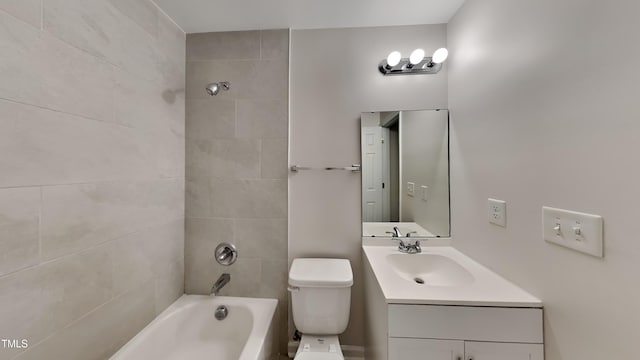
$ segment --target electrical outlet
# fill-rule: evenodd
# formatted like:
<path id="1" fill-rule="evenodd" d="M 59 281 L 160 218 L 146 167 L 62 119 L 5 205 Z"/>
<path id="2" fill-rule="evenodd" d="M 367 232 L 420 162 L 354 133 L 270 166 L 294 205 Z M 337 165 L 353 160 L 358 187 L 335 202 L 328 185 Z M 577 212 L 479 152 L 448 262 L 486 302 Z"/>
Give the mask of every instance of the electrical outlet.
<path id="1" fill-rule="evenodd" d="M 506 227 L 506 203 L 505 201 L 488 198 L 488 222 L 499 226 Z"/>
<path id="2" fill-rule="evenodd" d="M 421 197 L 422 201 L 427 201 L 428 199 L 427 194 L 428 196 L 428 186 L 422 185 L 421 188 Z"/>
<path id="3" fill-rule="evenodd" d="M 407 195 L 411 197 L 414 197 L 415 193 L 415 183 L 411 182 L 407 182 Z"/>

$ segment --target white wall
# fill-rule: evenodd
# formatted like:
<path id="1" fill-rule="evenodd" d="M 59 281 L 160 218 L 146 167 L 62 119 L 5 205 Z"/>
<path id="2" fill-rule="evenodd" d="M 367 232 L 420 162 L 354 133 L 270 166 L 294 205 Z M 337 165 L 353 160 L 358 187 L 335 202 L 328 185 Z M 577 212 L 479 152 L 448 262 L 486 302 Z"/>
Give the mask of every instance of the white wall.
<path id="1" fill-rule="evenodd" d="M 448 237 L 449 233 L 449 179 L 448 114 L 446 110 L 440 111 L 405 111 L 401 113 L 400 130 L 401 162 L 402 222 L 416 222 L 433 234 Z M 414 182 L 414 196 L 408 196 L 407 182 Z M 421 186 L 427 186 L 427 201 L 423 200 Z"/>
<path id="2" fill-rule="evenodd" d="M 640 288 L 638 284 L 640 245 L 637 234 L 640 169 L 637 165 L 640 148 L 639 67 L 640 3 L 632 1 L 552 1 L 469 0 L 448 26 L 448 41 L 451 57 L 449 64 L 449 98 L 452 126 L 452 204 L 453 236 L 455 246 L 541 298 L 545 304 L 546 360 L 571 360 L 638 359 L 637 343 L 640 335 Z M 543 242 L 541 234 L 541 209 L 545 205 L 599 214 L 605 218 L 605 258 L 601 260 Z M 486 222 L 487 197 L 507 200 L 507 228 L 496 227 Z"/>
<path id="3" fill-rule="evenodd" d="M 378 72 L 376 65 L 394 49 L 408 55 L 414 48 L 421 47 L 428 53 L 446 45 L 445 25 L 425 25 L 421 26 L 315 30 L 293 30 L 291 38 L 290 89 L 290 163 L 302 166 L 344 166 L 360 163 L 360 113 L 364 111 L 379 111 L 399 109 L 430 109 L 447 107 L 447 65 L 438 75 L 385 77 Z M 347 258 L 351 260 L 355 283 L 353 291 L 350 325 L 342 339 L 343 344 L 363 345 L 363 290 L 361 266 L 361 176 L 347 172 L 303 171 L 289 175 L 289 258 L 320 256 Z"/>

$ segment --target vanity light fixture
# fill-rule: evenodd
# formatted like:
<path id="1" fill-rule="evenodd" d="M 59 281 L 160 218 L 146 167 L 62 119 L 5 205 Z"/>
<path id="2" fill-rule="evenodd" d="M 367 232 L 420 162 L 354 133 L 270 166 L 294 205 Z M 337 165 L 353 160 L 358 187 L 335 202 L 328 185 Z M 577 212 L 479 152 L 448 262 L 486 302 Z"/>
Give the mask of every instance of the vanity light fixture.
<path id="1" fill-rule="evenodd" d="M 402 57 L 400 52 L 398 51 L 393 51 L 387 56 L 385 68 L 390 69 L 396 66 L 400 63 Z"/>
<path id="2" fill-rule="evenodd" d="M 440 48 L 435 51 L 431 57 L 425 57 L 425 51 L 422 49 L 415 49 L 411 54 L 409 58 L 403 58 L 399 51 L 395 51 L 391 52 L 386 59 L 381 61 L 378 67 L 379 71 L 384 75 L 402 75 L 425 74 L 436 74 L 442 69 L 442 63 L 448 58 L 448 50 L 445 48 Z"/>

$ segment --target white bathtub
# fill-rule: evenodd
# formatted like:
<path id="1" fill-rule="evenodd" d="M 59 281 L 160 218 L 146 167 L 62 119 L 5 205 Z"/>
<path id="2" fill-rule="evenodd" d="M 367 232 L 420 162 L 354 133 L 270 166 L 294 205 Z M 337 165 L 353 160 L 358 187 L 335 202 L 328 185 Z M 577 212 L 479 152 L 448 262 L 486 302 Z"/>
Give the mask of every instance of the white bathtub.
<path id="1" fill-rule="evenodd" d="M 213 297 L 197 295 L 183 295 L 148 325 L 116 353 L 110 360 L 191 360 L 208 359 L 223 360 L 266 360 L 272 356 L 273 346 L 273 337 L 277 333 L 274 328 L 274 316 L 278 300 L 272 299 L 238 298 L 234 297 Z M 221 321 L 215 320 L 214 311 L 220 305 L 226 305 L 229 311 L 227 318 Z"/>

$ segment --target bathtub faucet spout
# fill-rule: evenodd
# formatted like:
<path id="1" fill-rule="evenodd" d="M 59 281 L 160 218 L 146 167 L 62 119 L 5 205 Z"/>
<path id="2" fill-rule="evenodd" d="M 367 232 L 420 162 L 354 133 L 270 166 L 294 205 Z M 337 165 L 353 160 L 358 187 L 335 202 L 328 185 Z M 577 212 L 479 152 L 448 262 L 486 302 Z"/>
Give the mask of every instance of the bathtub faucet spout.
<path id="1" fill-rule="evenodd" d="M 212 295 L 216 296 L 221 289 L 227 284 L 231 281 L 231 277 L 229 273 L 223 273 L 216 281 L 213 285 L 211 291 L 211 295 Z"/>

